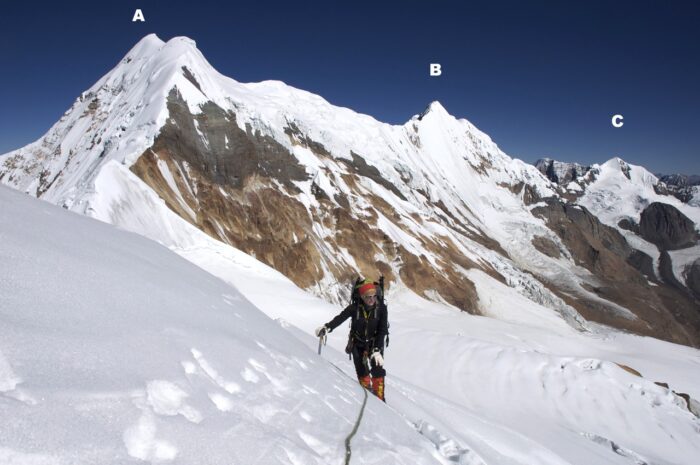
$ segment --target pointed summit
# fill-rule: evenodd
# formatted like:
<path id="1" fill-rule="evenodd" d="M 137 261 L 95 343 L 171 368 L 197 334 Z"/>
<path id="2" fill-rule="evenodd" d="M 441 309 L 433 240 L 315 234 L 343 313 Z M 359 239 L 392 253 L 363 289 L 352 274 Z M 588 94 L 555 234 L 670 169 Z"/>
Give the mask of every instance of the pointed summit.
<path id="1" fill-rule="evenodd" d="M 418 120 L 422 120 L 429 114 L 434 114 L 449 115 L 449 114 L 439 101 L 436 100 L 431 102 L 423 112 L 418 116 Z"/>

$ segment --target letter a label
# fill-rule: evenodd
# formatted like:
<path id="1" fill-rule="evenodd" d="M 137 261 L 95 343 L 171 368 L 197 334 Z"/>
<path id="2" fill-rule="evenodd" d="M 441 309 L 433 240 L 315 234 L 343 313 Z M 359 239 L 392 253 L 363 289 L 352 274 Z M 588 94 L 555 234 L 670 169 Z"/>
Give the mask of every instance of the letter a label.
<path id="1" fill-rule="evenodd" d="M 431 63 L 430 66 L 430 76 L 441 76 L 442 72 L 441 67 L 441 65 L 436 63 Z"/>
<path id="2" fill-rule="evenodd" d="M 138 22 L 136 21 L 145 22 L 145 19 L 141 9 L 136 9 L 136 10 L 133 17 L 132 22 Z"/>

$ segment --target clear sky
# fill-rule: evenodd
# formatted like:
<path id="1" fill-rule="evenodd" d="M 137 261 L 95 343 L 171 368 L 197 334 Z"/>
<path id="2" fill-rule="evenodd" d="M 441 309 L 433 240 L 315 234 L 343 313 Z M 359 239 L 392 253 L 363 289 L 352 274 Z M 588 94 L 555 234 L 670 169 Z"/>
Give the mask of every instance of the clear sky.
<path id="1" fill-rule="evenodd" d="M 453 116 L 467 119 L 492 137 L 507 154 L 531 163 L 543 156 L 586 164 L 600 163 L 617 156 L 655 172 L 700 174 L 700 8 L 696 2 L 648 1 L 506 1 L 384 0 L 270 2 L 265 0 L 218 2 L 209 1 L 143 0 L 38 3 L 24 0 L 3 3 L 0 12 L 0 154 L 38 139 L 68 109 L 77 96 L 117 64 L 133 45 L 149 32 L 165 40 L 182 35 L 193 38 L 206 58 L 220 72 L 242 82 L 276 79 L 320 95 L 332 103 L 399 125 L 437 99 Z M 429 76 L 429 63 L 440 63 L 444 74 L 438 77 Z M 614 113 L 623 115 L 624 126 L 615 129 L 610 121 Z M 142 9 L 146 23 L 131 22 L 137 7 Z"/>

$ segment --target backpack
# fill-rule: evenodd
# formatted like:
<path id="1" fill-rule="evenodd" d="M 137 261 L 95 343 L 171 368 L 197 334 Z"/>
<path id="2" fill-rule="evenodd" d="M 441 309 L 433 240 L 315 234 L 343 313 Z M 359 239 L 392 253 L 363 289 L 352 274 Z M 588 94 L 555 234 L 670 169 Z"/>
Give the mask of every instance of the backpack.
<path id="1" fill-rule="evenodd" d="M 389 330 L 390 324 L 388 321 L 388 306 L 385 299 L 384 286 L 384 276 L 381 275 L 378 282 L 373 282 L 373 283 L 377 289 L 377 296 L 378 304 L 377 309 L 381 304 L 387 313 L 387 333 L 384 347 L 388 349 L 389 343 Z M 352 287 L 350 299 L 350 305 L 355 307 L 358 314 L 357 318 L 359 319 L 359 311 L 361 299 L 359 295 L 359 286 L 366 280 L 358 276 Z M 350 330 L 348 336 L 348 343 L 345 350 L 348 355 L 350 355 L 352 351 L 352 346 L 353 342 L 352 331 L 353 318 L 350 322 Z"/>

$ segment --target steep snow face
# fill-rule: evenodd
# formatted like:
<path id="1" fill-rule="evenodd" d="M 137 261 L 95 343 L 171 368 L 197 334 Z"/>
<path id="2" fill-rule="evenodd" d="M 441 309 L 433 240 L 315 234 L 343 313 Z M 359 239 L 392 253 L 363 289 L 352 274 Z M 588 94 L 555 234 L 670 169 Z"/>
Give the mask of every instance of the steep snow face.
<path id="1" fill-rule="evenodd" d="M 341 373 L 293 337 L 283 325 L 265 316 L 238 291 L 150 240 L 38 201 L 0 185 L 0 259 L 13 265 L 0 267 L 0 413 L 2 417 L 0 455 L 1 463 L 63 463 L 86 464 L 163 463 L 183 464 L 204 463 L 326 464 L 342 462 L 345 456 L 344 438 L 351 433 L 365 396 L 356 380 Z M 440 464 L 435 446 L 375 397 L 368 399 L 361 431 L 353 440 L 353 463 Z"/>

